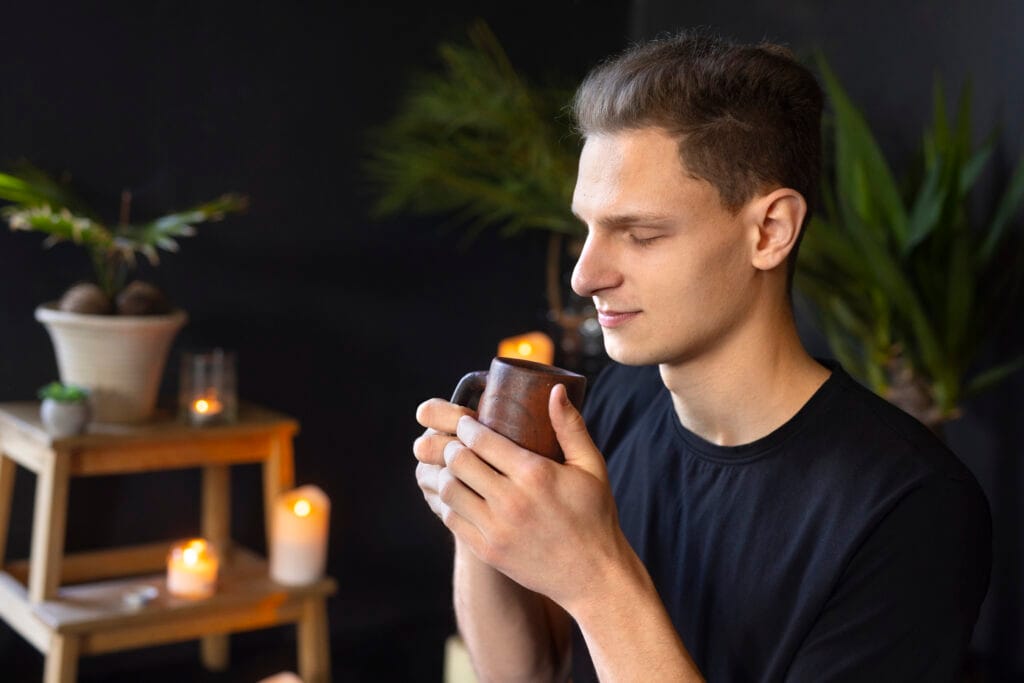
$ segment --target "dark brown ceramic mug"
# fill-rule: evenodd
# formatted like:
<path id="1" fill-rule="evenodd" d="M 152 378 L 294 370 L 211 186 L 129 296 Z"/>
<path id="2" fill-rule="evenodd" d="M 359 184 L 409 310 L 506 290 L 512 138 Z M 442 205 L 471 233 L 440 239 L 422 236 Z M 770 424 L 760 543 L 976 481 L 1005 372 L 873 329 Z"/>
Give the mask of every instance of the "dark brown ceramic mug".
<path id="1" fill-rule="evenodd" d="M 459 382 L 450 402 L 476 409 L 480 422 L 525 448 L 559 462 L 564 462 L 564 457 L 550 421 L 548 403 L 551 390 L 556 384 L 564 384 L 569 401 L 579 410 L 582 406 L 586 385 L 586 377 L 560 368 L 519 359 L 497 357 L 493 359 L 489 371 L 478 371 L 467 374 Z"/>

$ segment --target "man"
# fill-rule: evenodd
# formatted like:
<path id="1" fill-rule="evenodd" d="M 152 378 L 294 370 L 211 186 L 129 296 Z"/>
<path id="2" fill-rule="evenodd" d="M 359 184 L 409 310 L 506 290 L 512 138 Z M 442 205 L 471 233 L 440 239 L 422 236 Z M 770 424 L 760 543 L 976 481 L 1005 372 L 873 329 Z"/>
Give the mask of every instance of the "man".
<path id="1" fill-rule="evenodd" d="M 594 300 L 612 364 L 591 389 L 584 421 L 556 386 L 548 408 L 566 458 L 565 465 L 545 460 L 478 424 L 469 410 L 436 398 L 421 405 L 416 417 L 428 430 L 414 443 L 419 486 L 455 538 L 455 604 L 459 625 L 482 680 L 565 680 L 627 681 L 940 681 L 957 679 L 988 582 L 991 525 L 987 504 L 972 475 L 925 427 L 857 385 L 836 365 L 811 359 L 798 340 L 789 298 L 792 265 L 819 178 L 821 91 L 811 74 L 780 47 L 735 45 L 703 34 L 683 35 L 638 46 L 590 74 L 577 93 L 574 112 L 585 140 L 572 206 L 589 233 L 572 279 L 575 291 Z"/>

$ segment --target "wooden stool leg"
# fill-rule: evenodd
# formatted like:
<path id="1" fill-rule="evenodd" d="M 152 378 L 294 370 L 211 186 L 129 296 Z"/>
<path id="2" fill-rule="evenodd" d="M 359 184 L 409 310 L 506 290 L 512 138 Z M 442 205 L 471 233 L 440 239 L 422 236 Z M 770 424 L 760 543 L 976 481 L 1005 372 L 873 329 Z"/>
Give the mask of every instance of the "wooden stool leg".
<path id="1" fill-rule="evenodd" d="M 0 570 L 6 564 L 6 546 L 9 530 L 10 514 L 13 491 L 13 486 L 17 468 L 16 463 L 0 451 Z"/>
<path id="2" fill-rule="evenodd" d="M 264 506 L 265 518 L 265 527 L 267 550 L 269 555 L 272 536 L 273 510 L 274 502 L 280 493 L 294 487 L 294 459 L 293 448 L 290 434 L 282 432 L 275 436 L 270 445 L 269 457 L 263 463 Z"/>
<path id="3" fill-rule="evenodd" d="M 202 665 L 206 670 L 216 672 L 225 671 L 229 667 L 230 659 L 230 654 L 229 650 L 230 644 L 228 635 L 215 635 L 202 637 L 200 645 L 201 651 L 201 661 Z"/>
<path id="4" fill-rule="evenodd" d="M 77 676 L 77 670 L 79 651 L 79 645 L 77 636 L 59 635 L 55 634 L 52 639 L 45 660 L 44 675 L 43 679 L 44 683 L 75 683 Z"/>
<path id="5" fill-rule="evenodd" d="M 325 599 L 321 597 L 311 597 L 304 600 L 302 616 L 298 624 L 298 643 L 299 675 L 304 683 L 331 683 L 329 633 L 327 620 Z"/>
<path id="6" fill-rule="evenodd" d="M 230 563 L 231 546 L 230 523 L 230 471 L 227 465 L 218 465 L 203 467 L 202 490 L 202 535 L 211 541 L 220 552 L 223 563 Z M 201 638 L 201 663 L 209 671 L 225 671 L 229 665 L 229 635 L 214 635 Z"/>
<path id="7" fill-rule="evenodd" d="M 70 459 L 66 454 L 51 453 L 37 476 L 34 508 L 29 577 L 29 599 L 34 603 L 57 597 L 65 538 Z"/>

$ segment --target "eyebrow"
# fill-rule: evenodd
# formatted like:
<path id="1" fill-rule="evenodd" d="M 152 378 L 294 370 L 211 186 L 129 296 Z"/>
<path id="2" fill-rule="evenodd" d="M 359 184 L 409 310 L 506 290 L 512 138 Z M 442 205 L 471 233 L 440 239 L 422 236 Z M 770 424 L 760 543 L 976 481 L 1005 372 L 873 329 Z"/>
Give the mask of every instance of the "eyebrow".
<path id="1" fill-rule="evenodd" d="M 642 224 L 651 224 L 664 223 L 671 220 L 671 216 L 654 213 L 638 212 L 640 213 L 620 214 L 615 214 L 603 217 L 598 221 L 601 225 L 612 228 L 617 228 L 631 225 Z M 572 211 L 573 215 L 582 222 L 587 223 L 576 211 Z"/>

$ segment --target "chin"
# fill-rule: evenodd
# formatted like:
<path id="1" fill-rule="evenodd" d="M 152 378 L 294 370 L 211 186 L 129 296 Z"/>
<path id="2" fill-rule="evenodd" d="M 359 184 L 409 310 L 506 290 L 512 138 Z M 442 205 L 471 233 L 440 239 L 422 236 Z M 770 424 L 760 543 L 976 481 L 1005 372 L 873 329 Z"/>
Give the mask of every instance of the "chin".
<path id="1" fill-rule="evenodd" d="M 605 342 L 605 349 L 608 356 L 614 361 L 620 364 L 630 366 L 638 366 L 655 365 L 661 363 L 661 359 L 649 349 L 638 348 L 637 346 L 618 343 L 614 340 L 609 340 L 606 335 Z"/>

